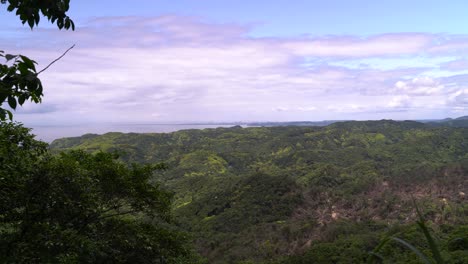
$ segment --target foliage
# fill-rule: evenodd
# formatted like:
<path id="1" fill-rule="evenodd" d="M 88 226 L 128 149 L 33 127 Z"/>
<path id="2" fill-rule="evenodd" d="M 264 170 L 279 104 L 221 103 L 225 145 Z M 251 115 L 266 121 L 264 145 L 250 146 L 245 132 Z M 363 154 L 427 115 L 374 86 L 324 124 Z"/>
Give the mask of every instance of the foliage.
<path id="1" fill-rule="evenodd" d="M 384 258 L 377 252 L 388 243 L 394 241 L 406 247 L 412 251 L 426 264 L 436 263 L 437 264 L 444 264 L 445 262 L 442 257 L 439 247 L 435 241 L 424 218 L 415 202 L 415 205 L 419 218 L 416 223 L 418 227 L 422 232 L 429 246 L 432 258 L 426 255 L 413 245 L 402 239 L 394 235 L 390 235 L 384 238 L 374 250 L 370 254 L 369 262 L 375 263 L 377 259 L 383 262 Z"/>
<path id="2" fill-rule="evenodd" d="M 416 219 L 410 194 L 414 194 L 427 210 L 424 217 L 436 224 L 457 228 L 467 225 L 465 216 L 468 209 L 464 194 L 468 172 L 468 130 L 461 128 L 437 128 L 417 122 L 398 122 L 385 120 L 372 122 L 343 122 L 324 127 L 239 127 L 182 131 L 166 134 L 132 134 L 112 133 L 57 140 L 50 145 L 53 151 L 80 149 L 97 153 L 102 150 L 122 152 L 121 160 L 128 162 L 149 163 L 166 162 L 170 169 L 153 177 L 175 192 L 174 212 L 183 228 L 195 235 L 197 249 L 212 263 L 224 263 L 272 261 L 282 256 L 292 255 L 296 257 L 282 259 L 287 263 L 295 258 L 300 263 L 350 263 L 349 258 L 358 263 L 368 258 L 367 252 L 373 249 L 389 226 L 400 224 L 402 229 L 410 228 Z M 397 263 L 417 263 L 418 257 L 398 247 L 385 249 L 385 253 L 395 257 Z M 441 252 L 455 260 L 463 258 L 461 250 L 447 250 L 452 230 L 438 232 L 442 239 Z M 401 238 L 424 249 L 424 241 L 418 241 L 419 232 L 414 232 L 414 236 Z M 449 243 L 458 249 L 464 240 Z M 466 233 L 454 238 L 467 237 Z"/>
<path id="3" fill-rule="evenodd" d="M 24 56 L 20 55 L 4 54 L 4 52 L 0 50 L 0 58 L 5 58 L 7 62 L 12 61 L 14 62 L 10 65 L 6 64 L 0 64 L 0 119 L 4 121 L 7 117 L 12 120 L 13 116 L 11 111 L 3 108 L 1 106 L 6 101 L 12 110 L 16 109 L 18 105 L 23 105 L 26 100 L 31 99 L 34 103 L 39 103 L 43 94 L 43 87 L 41 82 L 37 75 L 36 67 L 35 66 L 36 62 Z"/>
<path id="4" fill-rule="evenodd" d="M 172 193 L 164 190 L 156 183 L 149 183 L 154 169 L 160 169 L 161 165 L 126 165 L 117 161 L 115 155 L 105 153 L 89 154 L 82 151 L 74 151 L 54 156 L 48 155 L 45 144 L 34 140 L 26 128 L 15 124 L 1 122 L 0 129 L 0 253 L 4 262 L 25 263 L 174 263 L 190 257 L 191 253 L 186 244 L 187 237 L 173 226 L 170 212 Z"/>
<path id="5" fill-rule="evenodd" d="M 8 118 L 12 120 L 13 116 L 11 111 L 1 106 L 6 102 L 11 110 L 15 110 L 18 105 L 22 105 L 29 99 L 35 103 L 39 103 L 43 94 L 43 87 L 41 81 L 38 76 L 43 71 L 37 71 L 35 61 L 25 56 L 6 53 L 0 49 L 0 60 L 5 60 L 5 63 L 0 63 L 0 121 L 4 121 Z M 55 23 L 59 29 L 75 29 L 74 23 L 66 14 L 69 9 L 69 0 L 34 1 L 32 0 L 1 0 L 0 3 L 7 5 L 7 10 L 11 12 L 16 11 L 16 14 L 24 25 L 26 22 L 31 29 L 39 24 L 41 15 L 46 17 L 51 23 Z"/>
<path id="6" fill-rule="evenodd" d="M 39 24 L 41 15 L 46 17 L 51 23 L 55 23 L 59 29 L 65 28 L 74 30 L 75 27 L 73 22 L 67 15 L 70 5 L 70 0 L 53 0 L 45 1 L 23 0 L 1 0 L 0 4 L 7 4 L 7 10 L 10 12 L 16 11 L 16 14 L 22 22 L 23 24 L 27 23 L 31 29 Z"/>

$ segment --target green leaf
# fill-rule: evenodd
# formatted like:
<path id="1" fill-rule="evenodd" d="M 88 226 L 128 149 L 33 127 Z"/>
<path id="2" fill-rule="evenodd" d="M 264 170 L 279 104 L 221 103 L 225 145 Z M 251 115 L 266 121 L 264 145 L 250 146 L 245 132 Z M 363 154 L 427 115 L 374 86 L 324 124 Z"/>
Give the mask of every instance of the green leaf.
<path id="1" fill-rule="evenodd" d="M 405 246 L 415 253 L 415 254 L 419 256 L 422 261 L 426 264 L 432 264 L 432 263 L 426 255 L 409 243 L 402 239 L 396 237 L 392 237 L 392 241 L 393 240 Z"/>
<path id="2" fill-rule="evenodd" d="M 19 95 L 18 102 L 20 105 L 23 105 L 26 99 L 27 98 L 23 95 L 21 95 L 20 97 Z"/>
<path id="3" fill-rule="evenodd" d="M 374 262 L 378 259 L 383 260 L 383 258 L 380 254 L 376 253 L 381 250 L 390 240 L 391 242 L 391 235 L 389 234 L 384 237 L 373 251 L 369 252 L 370 256 L 370 257 L 368 260 L 369 263 L 376 263 Z"/>
<path id="4" fill-rule="evenodd" d="M 7 93 L 3 93 L 5 94 L 0 93 L 0 105 L 6 100 L 9 94 Z"/>
<path id="5" fill-rule="evenodd" d="M 382 255 L 375 252 L 369 252 L 369 253 L 371 256 L 369 263 L 374 263 L 375 261 L 375 259 L 379 259 L 381 261 L 385 260 L 384 259 L 384 257 Z"/>
<path id="6" fill-rule="evenodd" d="M 36 72 L 35 66 L 34 64 L 35 62 L 27 57 L 25 56 L 20 55 L 20 56 L 23 61 L 27 66 L 27 67 L 31 69 L 35 72 Z"/>
<path id="7" fill-rule="evenodd" d="M 1 108 L 0 109 L 0 121 L 5 121 L 6 115 L 6 110 L 5 110 Z"/>
<path id="8" fill-rule="evenodd" d="M 64 26 L 64 22 L 62 18 L 58 19 L 56 23 L 59 29 L 62 29 Z"/>
<path id="9" fill-rule="evenodd" d="M 6 53 L 5 58 L 7 61 L 7 62 L 17 57 L 17 55 L 7 54 Z"/>
<path id="10" fill-rule="evenodd" d="M 10 120 L 13 120 L 13 115 L 11 111 L 7 110 L 6 111 L 8 115 Z"/>
<path id="11" fill-rule="evenodd" d="M 35 21 L 33 17 L 30 17 L 27 21 L 30 28 L 32 29 L 34 26 Z"/>
<path id="12" fill-rule="evenodd" d="M 39 79 L 38 82 L 37 92 L 39 96 L 42 95 L 43 91 L 43 87 L 41 82 L 40 81 Z"/>
<path id="13" fill-rule="evenodd" d="M 19 63 L 18 65 L 18 69 L 22 75 L 27 75 L 27 74 L 29 71 L 29 66 L 28 68 L 27 64 L 23 63 Z"/>
<path id="14" fill-rule="evenodd" d="M 444 262 L 441 255 L 437 245 L 434 240 L 430 233 L 425 221 L 424 217 L 419 208 L 414 198 L 413 199 L 413 203 L 416 209 L 419 219 L 417 222 L 418 227 L 422 230 L 431 250 L 433 256 L 437 264 L 443 264 Z"/>
<path id="15" fill-rule="evenodd" d="M 16 109 L 17 103 L 16 99 L 12 96 L 9 96 L 8 98 L 8 102 L 9 106 L 13 109 Z"/>
<path id="16" fill-rule="evenodd" d="M 424 221 L 418 221 L 417 223 L 418 227 L 422 230 L 426 239 L 427 240 L 433 256 L 436 261 L 437 264 L 443 264 L 444 262 L 442 258 L 439 250 L 438 247 L 430 233 Z"/>

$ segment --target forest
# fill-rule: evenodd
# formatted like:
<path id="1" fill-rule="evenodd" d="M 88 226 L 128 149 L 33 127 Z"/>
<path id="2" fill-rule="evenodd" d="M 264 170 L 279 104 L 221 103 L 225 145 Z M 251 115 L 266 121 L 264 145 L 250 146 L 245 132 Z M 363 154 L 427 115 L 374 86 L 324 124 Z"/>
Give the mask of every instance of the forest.
<path id="1" fill-rule="evenodd" d="M 164 164 L 165 169 L 154 172 L 152 180 L 174 194 L 171 207 L 177 226 L 189 236 L 197 252 L 209 263 L 364 263 L 370 261 L 370 253 L 387 234 L 396 234 L 430 256 L 430 249 L 416 223 L 418 219 L 416 208 L 420 209 L 439 245 L 445 263 L 466 263 L 468 259 L 468 236 L 466 192 L 468 184 L 468 129 L 409 121 L 382 120 L 337 122 L 323 127 L 295 126 L 204 129 L 155 134 L 109 133 L 102 135 L 87 134 L 81 137 L 59 139 L 50 144 L 50 151 L 54 153 L 82 150 L 97 154 L 104 152 L 115 153 L 121 162 L 128 164 Z M 398 244 L 387 244 L 379 251 L 386 263 L 422 263 L 414 252 Z"/>

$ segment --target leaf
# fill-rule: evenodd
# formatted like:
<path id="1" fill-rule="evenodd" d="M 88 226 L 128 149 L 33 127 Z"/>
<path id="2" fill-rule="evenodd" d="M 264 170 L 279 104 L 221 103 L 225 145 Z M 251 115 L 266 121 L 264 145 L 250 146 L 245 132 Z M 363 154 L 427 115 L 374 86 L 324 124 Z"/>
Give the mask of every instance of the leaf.
<path id="1" fill-rule="evenodd" d="M 409 243 L 402 239 L 396 237 L 392 237 L 391 239 L 407 247 L 408 248 L 421 258 L 422 261 L 426 264 L 432 264 L 432 263 L 426 255 Z"/>
<path id="2" fill-rule="evenodd" d="M 5 58 L 7 61 L 7 62 L 17 57 L 17 55 L 7 54 L 6 53 Z"/>
<path id="3" fill-rule="evenodd" d="M 5 94 L 0 93 L 0 105 L 7 99 L 8 95 L 8 93 L 3 93 Z"/>
<path id="4" fill-rule="evenodd" d="M 30 73 L 26 76 L 26 80 L 31 81 L 29 82 L 36 81 L 37 77 L 37 75 L 32 73 Z"/>
<path id="5" fill-rule="evenodd" d="M 58 19 L 56 23 L 59 29 L 62 29 L 64 26 L 64 22 L 62 18 Z"/>
<path id="6" fill-rule="evenodd" d="M 418 227 L 422 230 L 426 239 L 427 240 L 433 256 L 436 261 L 436 263 L 440 264 L 444 263 L 437 245 L 431 235 L 425 223 L 425 222 L 420 220 L 420 221 L 417 222 Z"/>
<path id="7" fill-rule="evenodd" d="M 21 58 L 28 68 L 32 69 L 35 73 L 36 71 L 34 63 L 35 63 L 35 62 L 27 57 L 25 56 L 20 55 Z"/>
<path id="8" fill-rule="evenodd" d="M 13 120 L 13 115 L 11 111 L 7 110 L 6 111 L 8 115 L 10 120 Z"/>
<path id="9" fill-rule="evenodd" d="M 433 256 L 437 264 L 443 264 L 444 262 L 442 258 L 439 250 L 438 247 L 430 233 L 428 228 L 425 222 L 423 215 L 419 209 L 416 202 L 414 198 L 413 197 L 413 202 L 417 212 L 419 219 L 417 222 L 418 227 L 422 230 L 431 250 Z"/>
<path id="10" fill-rule="evenodd" d="M 384 259 L 384 257 L 382 255 L 375 252 L 369 252 L 370 256 L 371 254 L 371 261 L 369 261 L 369 263 L 373 263 L 374 262 L 370 262 L 373 261 L 376 259 L 380 259 L 378 260 L 383 261 Z"/>
<path id="11" fill-rule="evenodd" d="M 35 21 L 33 17 L 30 17 L 27 21 L 30 28 L 32 29 L 34 26 Z"/>
<path id="12" fill-rule="evenodd" d="M 386 235 L 374 249 L 373 251 L 369 252 L 370 256 L 370 257 L 368 260 L 369 263 L 374 263 L 376 259 L 384 260 L 383 259 L 383 258 L 380 254 L 376 253 L 382 248 L 390 241 L 391 237 L 391 235 L 389 234 L 387 235 Z"/>
<path id="13" fill-rule="evenodd" d="M 27 75 L 29 71 L 29 66 L 28 68 L 27 64 L 23 63 L 19 63 L 18 65 L 18 69 L 22 75 Z"/>
<path id="14" fill-rule="evenodd" d="M 17 103 L 16 99 L 12 96 L 9 96 L 8 98 L 8 102 L 9 106 L 13 109 L 16 109 Z"/>
<path id="15" fill-rule="evenodd" d="M 27 98 L 23 95 L 21 95 L 20 97 L 19 95 L 18 102 L 20 105 L 23 105 L 26 99 Z"/>
<path id="16" fill-rule="evenodd" d="M 6 115 L 6 110 L 5 110 L 1 108 L 0 109 L 0 121 L 5 121 Z"/>
<path id="17" fill-rule="evenodd" d="M 38 83 L 37 92 L 40 97 L 43 93 L 43 88 L 42 84 L 40 80 L 38 80 Z"/>

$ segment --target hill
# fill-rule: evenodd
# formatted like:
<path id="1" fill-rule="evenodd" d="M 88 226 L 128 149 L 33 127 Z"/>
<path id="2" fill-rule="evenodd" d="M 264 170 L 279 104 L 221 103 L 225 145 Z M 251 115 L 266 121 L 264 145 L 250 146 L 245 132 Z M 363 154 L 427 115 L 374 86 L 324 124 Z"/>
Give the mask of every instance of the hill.
<path id="1" fill-rule="evenodd" d="M 422 245 L 413 225 L 415 214 L 412 196 L 424 209 L 426 218 L 430 220 L 435 231 L 441 238 L 445 255 L 456 260 L 468 259 L 466 244 L 452 248 L 450 239 L 461 237 L 468 241 L 467 217 L 468 209 L 465 196 L 468 185 L 468 128 L 437 127 L 419 122 L 382 120 L 359 122 L 354 121 L 333 123 L 329 126 L 240 127 L 180 131 L 166 134 L 136 134 L 111 133 L 56 140 L 50 146 L 54 152 L 80 148 L 91 152 L 102 151 L 118 151 L 125 162 L 150 163 L 165 162 L 170 168 L 163 173 L 154 174 L 154 179 L 175 192 L 174 210 L 180 226 L 192 234 L 199 252 L 211 263 L 236 263 L 242 261 L 285 263 L 359 263 L 365 261 L 368 251 L 377 245 L 379 239 L 389 230 L 402 232 L 409 241 Z M 394 263 L 414 263 L 416 257 L 398 247 L 386 251 Z"/>
<path id="2" fill-rule="evenodd" d="M 427 124 L 433 126 L 438 127 L 436 126 L 457 127 L 468 127 L 468 116 L 461 116 L 463 117 L 454 118 L 456 119 L 448 118 L 444 119 L 435 121 L 427 122 Z"/>

